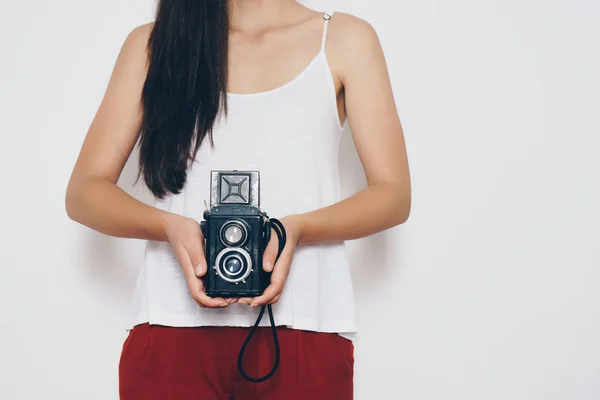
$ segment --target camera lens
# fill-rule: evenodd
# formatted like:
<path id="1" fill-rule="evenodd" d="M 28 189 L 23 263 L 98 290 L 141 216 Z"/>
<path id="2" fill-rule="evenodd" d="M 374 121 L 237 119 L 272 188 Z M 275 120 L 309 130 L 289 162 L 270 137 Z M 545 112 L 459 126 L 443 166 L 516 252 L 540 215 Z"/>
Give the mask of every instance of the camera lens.
<path id="1" fill-rule="evenodd" d="M 232 276 L 238 275 L 242 270 L 243 268 L 243 262 L 239 255 L 235 254 L 227 257 L 223 263 L 225 272 L 229 275 Z"/>
<path id="2" fill-rule="evenodd" d="M 222 225 L 220 232 L 221 239 L 223 243 L 229 246 L 239 246 L 243 245 L 246 240 L 248 231 L 246 225 L 243 221 L 239 220 L 233 220 L 227 222 Z"/>
<path id="3" fill-rule="evenodd" d="M 229 247 L 224 249 L 219 253 L 217 255 L 215 262 L 218 276 L 225 281 L 232 283 L 238 283 L 244 281 L 249 276 L 252 271 L 252 262 L 250 254 L 242 248 L 235 248 Z"/>
<path id="4" fill-rule="evenodd" d="M 243 232 L 241 228 L 236 224 L 231 224 L 230 226 L 225 229 L 224 234 L 228 242 L 232 243 L 236 243 L 240 242 L 243 238 Z"/>

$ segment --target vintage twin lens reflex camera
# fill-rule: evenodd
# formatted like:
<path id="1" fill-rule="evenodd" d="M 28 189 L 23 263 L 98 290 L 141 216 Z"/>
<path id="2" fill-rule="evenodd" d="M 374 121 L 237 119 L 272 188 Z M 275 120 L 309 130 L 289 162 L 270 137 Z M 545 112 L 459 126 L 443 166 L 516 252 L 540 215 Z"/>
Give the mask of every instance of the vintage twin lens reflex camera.
<path id="1" fill-rule="evenodd" d="M 208 269 L 204 277 L 205 289 L 208 296 L 228 298 L 233 297 L 253 297 L 260 296 L 269 284 L 271 274 L 264 271 L 262 267 L 263 253 L 270 238 L 271 226 L 268 216 L 259 210 L 259 171 L 232 171 L 211 171 L 211 188 L 210 209 L 204 212 L 204 220 L 200 223 L 205 240 L 205 253 Z"/>

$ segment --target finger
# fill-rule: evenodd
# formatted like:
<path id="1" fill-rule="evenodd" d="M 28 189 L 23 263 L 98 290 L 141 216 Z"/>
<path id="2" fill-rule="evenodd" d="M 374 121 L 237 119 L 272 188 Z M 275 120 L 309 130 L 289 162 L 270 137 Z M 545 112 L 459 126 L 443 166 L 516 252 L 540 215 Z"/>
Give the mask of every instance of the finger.
<path id="1" fill-rule="evenodd" d="M 282 291 L 289 272 L 290 265 L 292 260 L 292 255 L 291 255 L 288 247 L 286 246 L 275 266 L 271 278 L 271 283 L 265 290 L 262 296 L 253 299 L 250 304 L 251 306 L 266 305 L 271 301 Z"/>
<path id="2" fill-rule="evenodd" d="M 281 297 L 281 293 L 279 294 L 272 300 L 267 304 L 272 304 L 270 305 L 277 303 Z"/>
<path id="3" fill-rule="evenodd" d="M 223 308 L 228 306 L 231 304 L 228 304 L 226 300 L 222 298 L 212 298 L 208 297 L 209 302 L 208 300 L 207 302 L 205 298 L 200 298 L 196 297 L 194 299 L 198 305 L 199 306 L 203 308 Z"/>
<path id="4" fill-rule="evenodd" d="M 246 297 L 242 297 L 244 298 L 239 298 L 238 302 L 241 304 L 244 304 L 249 305 L 253 299 L 254 298 Z"/>
<path id="5" fill-rule="evenodd" d="M 189 291 L 196 302 L 201 306 L 210 308 L 223 307 L 228 305 L 224 299 L 220 298 L 210 298 L 205 292 L 203 281 L 196 276 L 194 270 L 190 255 L 189 254 L 187 249 L 181 245 L 174 248 L 175 255 L 180 265 L 187 283 Z"/>
<path id="6" fill-rule="evenodd" d="M 252 300 L 250 306 L 253 307 L 265 305 L 267 304 L 280 294 L 282 290 L 282 286 L 274 284 L 270 284 L 265 290 L 262 296 L 257 297 Z"/>
<path id="7" fill-rule="evenodd" d="M 213 298 L 206 295 L 202 282 L 200 280 L 200 287 L 196 288 L 192 287 L 190 290 L 192 296 L 198 305 L 205 308 L 216 308 L 225 307 L 231 304 L 226 299 L 222 298 Z M 198 280 L 197 278 L 193 278 Z"/>
<path id="8" fill-rule="evenodd" d="M 203 247 L 203 241 L 202 237 L 197 239 L 186 245 L 186 249 L 189 255 L 189 257 L 193 266 L 194 273 L 196 277 L 200 277 L 204 276 L 207 270 L 207 264 Z"/>
<path id="9" fill-rule="evenodd" d="M 198 283 L 191 293 L 194 299 L 201 307 L 212 308 L 216 308 L 225 307 L 230 304 L 226 299 L 220 298 L 212 298 L 207 295 L 205 291 L 203 281 L 197 278 L 193 278 Z"/>
<path id="10" fill-rule="evenodd" d="M 272 230 L 271 236 L 263 255 L 263 270 L 267 272 L 271 272 L 275 263 L 277 257 L 279 242 L 279 240 L 273 229 Z"/>

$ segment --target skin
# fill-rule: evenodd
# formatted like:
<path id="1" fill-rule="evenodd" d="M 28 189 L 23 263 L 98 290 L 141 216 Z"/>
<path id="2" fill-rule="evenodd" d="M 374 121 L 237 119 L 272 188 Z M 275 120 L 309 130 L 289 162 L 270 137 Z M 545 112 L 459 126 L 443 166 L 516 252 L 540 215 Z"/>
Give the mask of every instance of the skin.
<path id="1" fill-rule="evenodd" d="M 201 278 L 207 271 L 202 234 L 197 220 L 160 210 L 137 200 L 118 187 L 116 183 L 137 140 L 142 119 L 141 94 L 147 69 L 146 47 L 152 24 L 142 25 L 132 30 L 123 43 L 102 101 L 87 133 L 68 185 L 65 202 L 67 213 L 71 219 L 107 235 L 170 242 L 183 272 L 192 296 L 201 307 L 224 307 L 235 302 L 256 306 L 275 303 L 279 300 L 288 275 L 296 247 L 305 244 L 343 241 L 365 237 L 403 223 L 409 216 L 411 204 L 410 176 L 403 132 L 396 108 L 384 55 L 376 33 L 368 23 L 349 14 L 335 13 L 329 23 L 326 52 L 337 92 L 340 121 L 348 119 L 355 145 L 366 176 L 367 187 L 355 194 L 332 205 L 309 212 L 279 217 L 286 229 L 288 240 L 279 260 L 273 265 L 277 251 L 277 236 L 273 234 L 264 255 L 264 269 L 273 272 L 270 285 L 261 297 L 236 299 L 209 298 L 205 293 Z M 265 91 L 282 85 L 299 73 L 319 50 L 323 24 L 322 13 L 311 10 L 291 0 L 232 0 L 230 49 L 229 92 L 246 93 Z"/>

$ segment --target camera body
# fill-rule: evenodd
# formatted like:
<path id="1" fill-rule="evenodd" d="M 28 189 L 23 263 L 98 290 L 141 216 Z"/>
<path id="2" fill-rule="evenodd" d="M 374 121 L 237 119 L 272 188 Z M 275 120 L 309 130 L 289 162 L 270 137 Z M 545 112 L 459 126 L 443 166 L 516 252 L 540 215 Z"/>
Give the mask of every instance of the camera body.
<path id="1" fill-rule="evenodd" d="M 262 267 L 263 253 L 270 238 L 271 226 L 267 215 L 259 210 L 259 173 L 255 171 L 233 171 L 211 171 L 211 208 L 204 212 L 204 220 L 200 223 L 205 240 L 205 255 L 208 267 L 207 272 L 203 278 L 207 295 L 211 297 L 253 297 L 260 296 L 269 284 L 271 274 L 264 271 Z"/>

